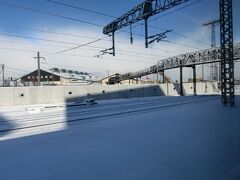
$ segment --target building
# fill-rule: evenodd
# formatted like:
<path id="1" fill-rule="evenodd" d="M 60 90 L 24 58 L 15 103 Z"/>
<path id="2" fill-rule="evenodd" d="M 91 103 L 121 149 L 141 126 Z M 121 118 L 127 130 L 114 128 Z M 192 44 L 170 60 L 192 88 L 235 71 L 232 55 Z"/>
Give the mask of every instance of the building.
<path id="1" fill-rule="evenodd" d="M 157 81 L 152 80 L 148 79 L 144 79 L 146 80 L 142 79 L 138 78 L 139 79 L 135 78 L 137 79 L 131 79 L 122 81 L 118 84 L 124 85 L 135 84 L 157 84 Z M 120 74 L 116 73 L 116 74 L 111 75 L 100 80 L 102 85 L 112 85 L 115 83 L 110 80 L 113 78 L 118 78 Z"/>
<path id="2" fill-rule="evenodd" d="M 119 74 L 115 74 L 108 76 L 103 78 L 103 79 L 100 80 L 102 85 L 109 85 L 112 83 L 109 83 L 109 80 L 110 78 L 119 76 Z"/>
<path id="3" fill-rule="evenodd" d="M 94 83 L 98 83 L 98 78 L 89 73 L 76 71 L 64 69 L 52 68 L 54 69 L 46 70 L 40 70 L 40 77 L 41 85 L 85 85 Z M 36 70 L 32 72 L 23 76 L 18 79 L 18 84 L 20 84 L 24 86 L 36 86 L 38 83 L 38 70 Z"/>

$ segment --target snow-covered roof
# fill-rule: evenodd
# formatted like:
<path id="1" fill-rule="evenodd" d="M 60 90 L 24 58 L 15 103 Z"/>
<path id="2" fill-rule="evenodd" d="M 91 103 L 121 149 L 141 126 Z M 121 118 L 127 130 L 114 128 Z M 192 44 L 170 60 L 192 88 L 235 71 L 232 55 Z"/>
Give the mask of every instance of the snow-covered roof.
<path id="1" fill-rule="evenodd" d="M 53 70 L 49 69 L 51 70 L 44 70 L 55 75 L 68 79 L 74 79 L 83 80 L 98 81 L 99 79 L 95 76 L 91 75 L 93 74 L 87 73 L 76 71 L 63 69 L 66 71 L 64 72 L 60 70 L 57 72 L 52 69 Z"/>
<path id="2" fill-rule="evenodd" d="M 73 79 L 89 81 L 99 81 L 99 79 L 95 76 L 91 75 L 93 74 L 87 73 L 80 73 L 76 74 L 76 71 L 70 71 L 73 73 L 69 73 L 69 70 L 66 70 L 66 72 L 54 72 L 53 70 L 41 69 L 41 71 L 45 71 L 46 72 L 55 75 L 53 76 L 57 76 L 68 79 Z M 30 74 L 35 71 L 37 70 L 35 70 L 31 72 L 26 74 L 19 78 L 17 79 L 21 79 L 21 78 Z"/>

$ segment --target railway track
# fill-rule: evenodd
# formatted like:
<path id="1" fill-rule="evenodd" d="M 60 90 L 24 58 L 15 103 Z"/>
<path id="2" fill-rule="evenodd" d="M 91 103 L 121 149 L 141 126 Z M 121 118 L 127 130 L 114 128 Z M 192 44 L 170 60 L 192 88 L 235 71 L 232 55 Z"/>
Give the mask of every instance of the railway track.
<path id="1" fill-rule="evenodd" d="M 35 119 L 28 119 L 24 121 L 24 119 L 20 118 L 16 121 L 12 120 L 11 121 L 17 124 L 14 128 L 4 128 L 3 123 L 4 122 L 0 122 L 1 126 L 0 127 L 0 135 L 9 132 L 15 132 L 16 134 L 20 133 L 24 133 L 25 130 L 29 131 L 33 130 L 34 131 L 39 131 L 42 129 L 54 129 L 54 127 L 65 125 L 69 126 L 73 125 L 86 123 L 99 121 L 106 120 L 110 118 L 115 118 L 121 116 L 132 115 L 135 113 L 145 113 L 158 110 L 163 110 L 167 108 L 175 108 L 173 107 L 189 104 L 194 104 L 199 102 L 216 100 L 219 97 L 212 97 L 206 96 L 208 97 L 197 98 L 193 97 L 189 97 L 183 101 L 183 98 L 173 98 L 170 100 L 156 100 L 151 102 L 147 101 L 143 103 L 144 102 L 128 105 L 124 105 L 113 107 L 108 107 L 100 108 L 102 107 L 97 108 L 80 110 L 78 112 L 74 109 L 77 107 L 71 108 L 70 112 L 64 115 L 62 113 L 61 115 L 55 114 L 55 116 L 51 116 L 35 117 Z"/>
<path id="2" fill-rule="evenodd" d="M 24 117 L 19 117 L 19 115 L 9 116 L 14 122 L 28 122 L 41 120 L 53 118 L 60 118 L 67 115 L 68 117 L 71 116 L 90 114 L 96 114 L 107 111 L 106 112 L 119 110 L 133 108 L 143 107 L 151 105 L 159 105 L 159 103 L 163 104 L 168 103 L 182 101 L 182 97 L 177 97 L 179 98 L 163 99 L 158 99 L 154 100 L 142 101 L 126 103 L 122 103 L 122 104 L 109 107 L 109 105 L 97 106 L 99 105 L 93 106 L 83 107 L 72 106 L 74 107 L 65 107 L 70 110 L 67 110 L 63 108 L 58 109 L 61 110 L 50 113 L 48 111 L 44 112 L 40 112 L 38 116 L 36 118 L 36 114 L 34 115 L 28 115 L 25 111 Z M 0 124 L 5 122 L 0 120 Z M 66 111 L 60 111 L 64 109 Z M 40 114 L 45 114 L 43 115 Z"/>

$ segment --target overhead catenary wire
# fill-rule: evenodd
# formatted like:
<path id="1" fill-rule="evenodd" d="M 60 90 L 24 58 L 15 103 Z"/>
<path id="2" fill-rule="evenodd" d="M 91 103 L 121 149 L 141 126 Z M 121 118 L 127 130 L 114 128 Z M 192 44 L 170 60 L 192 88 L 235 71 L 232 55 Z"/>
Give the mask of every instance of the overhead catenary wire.
<path id="1" fill-rule="evenodd" d="M 199 3 L 205 0 L 198 0 L 196 1 L 191 3 L 178 8 L 176 8 L 176 9 L 166 13 L 162 15 L 160 15 L 154 18 L 150 19 L 150 21 L 153 21 L 168 15 L 176 12 L 180 10 L 184 9 L 188 7 L 190 7 Z"/>
<path id="2" fill-rule="evenodd" d="M 43 33 L 48 33 L 52 34 L 68 36 L 80 38 L 92 39 L 95 40 L 99 39 L 99 37 L 93 37 L 80 35 L 76 34 L 66 33 L 59 32 L 46 30 L 44 29 L 29 28 L 25 28 L 18 26 L 14 26 L 15 28 L 29 31 L 35 31 Z M 161 51 L 169 53 L 171 52 L 172 53 L 177 54 L 177 53 L 171 50 L 167 50 L 160 48 L 155 47 L 153 48 L 152 49 Z M 129 42 L 127 41 L 122 41 L 116 40 L 116 42 L 123 44 L 129 44 Z M 134 46 L 139 47 L 144 47 L 143 45 L 136 43 L 134 43 Z M 101 42 L 102 41 L 110 42 L 112 40 L 103 38 L 102 38 Z M 39 40 L 41 39 L 37 39 L 33 37 L 31 37 L 31 39 Z M 62 47 L 65 48 L 72 48 L 70 47 Z M 9 27 L 13 27 L 11 24 Z M 49 45 L 44 45 L 47 46 L 52 46 L 48 44 Z M 0 41 L 1 43 L 2 41 L 2 40 Z M 11 43 L 13 42 L 8 42 Z"/>
<path id="3" fill-rule="evenodd" d="M 57 53 L 61 54 L 67 51 L 73 50 L 79 48 L 80 47 L 87 46 L 90 44 L 86 43 L 85 45 L 83 44 L 84 45 L 79 45 L 75 47 L 71 48 L 68 49 L 70 50 L 65 50 L 57 52 L 54 54 L 59 54 Z M 201 48 L 196 48 L 196 47 L 183 44 L 176 42 L 166 41 L 166 42 L 175 44 L 181 46 L 187 47 L 195 49 L 199 49 Z M 179 36 L 182 36 L 183 37 L 180 33 Z M 90 41 L 89 43 L 91 43 Z"/>
<path id="4" fill-rule="evenodd" d="M 150 64 L 155 62 L 147 61 L 149 62 L 145 61 L 144 61 L 128 60 L 120 58 L 115 59 L 113 58 L 108 58 L 104 57 L 103 60 L 112 60 L 114 61 L 119 60 L 128 62 L 137 63 Z M 16 51 L 20 51 L 25 52 L 34 53 L 37 51 L 35 50 L 22 49 L 12 48 L 1 48 L 0 46 L 0 50 L 3 49 L 3 50 Z M 92 56 L 81 55 L 71 54 L 57 54 L 59 55 L 64 56 L 79 57 L 86 58 L 97 59 Z M 46 53 L 50 53 L 48 52 L 43 52 Z"/>
<path id="5" fill-rule="evenodd" d="M 14 48 L 0 47 L 0 50 L 4 50 L 15 51 L 27 52 L 31 53 L 35 53 L 37 50 L 22 49 L 20 48 Z M 123 53 L 119 53 L 126 56 L 132 56 L 141 58 L 146 59 L 150 59 L 150 57 L 147 57 L 134 55 Z M 41 52 L 50 54 L 53 53 L 53 54 L 56 52 L 43 51 Z M 89 57 L 87 58 L 91 57 L 92 59 L 92 56 L 76 55 L 79 57 Z M 62 54 L 65 56 L 74 56 L 71 54 Z M 134 62 L 138 62 L 142 63 L 142 61 L 136 61 Z M 121 50 L 118 52 L 124 52 L 124 50 L 121 51 Z M 94 50 L 92 49 L 87 49 L 90 50 Z M 133 60 L 128 60 L 131 61 Z"/>
<path id="6" fill-rule="evenodd" d="M 72 37 L 83 38 L 95 40 L 100 38 L 99 37 L 95 37 L 83 35 L 70 33 L 62 32 L 55 31 L 51 30 L 49 30 L 42 28 L 32 28 L 16 25 L 8 24 L 10 25 L 4 25 L 4 27 L 14 28 L 23 30 L 28 31 L 38 32 L 51 34 L 60 35 L 68 36 Z"/>
<path id="7" fill-rule="evenodd" d="M 104 13 L 97 11 L 95 11 L 88 9 L 73 5 L 53 0 L 45 0 L 45 1 L 60 5 L 72 8 L 79 10 L 88 12 L 107 17 L 113 18 L 117 18 L 118 17 L 114 16 Z M 197 1 L 192 3 L 176 9 L 177 10 L 172 11 L 168 13 L 158 17 L 150 20 L 151 21 L 155 20 L 172 13 L 185 8 L 189 7 L 198 3 L 202 2 L 204 0 L 199 0 Z M 202 41 L 200 41 L 185 35 L 183 35 L 179 33 L 172 31 L 171 33 L 175 34 L 182 37 L 187 38 L 193 41 L 201 43 L 207 45 L 209 45 L 210 44 Z M 147 27 L 158 29 L 167 30 L 165 29 L 154 26 L 150 25 Z M 138 25 L 144 25 L 141 23 L 136 23 L 137 25 L 133 27 L 136 27 Z M 128 31 L 124 30 L 124 32 L 129 33 Z M 134 33 L 132 34 L 138 35 L 140 35 L 136 33 Z"/>
<path id="8" fill-rule="evenodd" d="M 86 46 L 91 47 L 103 48 L 105 47 L 89 46 L 89 45 L 96 42 L 101 40 L 102 39 L 98 39 L 94 41 L 93 41 L 83 44 L 74 43 L 72 42 L 60 41 L 49 39 L 42 38 L 38 38 L 34 37 L 26 36 L 11 34 L 4 33 L 0 33 L 0 36 L 4 36 L 20 38 L 27 39 L 32 39 L 41 41 L 57 43 L 62 44 L 73 45 L 76 47 L 66 49 L 66 50 L 55 52 L 47 55 L 49 55 L 58 54 L 69 51 L 70 50 L 79 49 L 77 48 Z M 125 50 L 116 50 L 119 51 L 125 52 L 136 53 L 146 55 L 146 53 L 137 52 L 133 52 Z M 152 56 L 154 56 L 151 54 L 147 54 Z M 154 55 L 156 58 L 156 56 L 160 56 L 158 55 Z"/>
<path id="9" fill-rule="evenodd" d="M 154 18 L 150 19 L 149 22 L 156 20 L 168 15 L 178 11 L 194 5 L 199 3 L 205 0 L 199 0 L 197 1 L 196 1 L 181 7 L 169 12 Z M 182 33 L 178 33 L 174 31 L 172 32 L 170 33 L 172 33 L 182 37 L 187 38 L 193 41 L 207 45 L 208 45 L 210 44 L 199 40 L 197 40 L 195 39 L 185 35 L 180 34 Z M 143 23 L 138 23 L 134 26 L 131 27 L 134 28 L 135 28 L 141 25 L 142 27 Z M 149 25 L 150 28 L 158 29 L 162 29 L 162 28 L 157 27 L 155 26 Z M 143 37 L 145 36 L 137 33 L 132 33 L 138 36 L 143 36 Z M 194 49 L 198 49 L 196 48 L 194 47 Z M 167 29 L 163 29 L 164 30 L 165 30 Z M 173 43 L 175 42 L 170 42 Z"/>
<path id="10" fill-rule="evenodd" d="M 101 40 L 102 39 L 100 39 L 83 44 L 71 43 L 73 42 L 58 41 L 49 39 L 39 38 L 32 37 L 19 35 L 10 34 L 4 33 L 0 33 L 1 36 L 18 37 L 17 38 L 31 39 L 43 41 L 50 42 L 58 43 L 62 44 L 75 45 L 76 47 L 66 49 L 66 50 L 50 53 L 49 53 L 46 55 L 45 56 L 60 54 L 74 49 L 78 49 L 80 47 L 87 46 L 91 47 L 91 46 L 89 46 L 91 44 Z M 169 41 L 166 42 L 168 42 L 182 46 L 187 46 L 191 48 L 198 49 L 200 48 L 197 48 L 187 45 L 182 44 Z M 121 50 L 116 50 L 119 51 L 129 52 L 131 53 L 131 52 L 131 51 Z M 132 52 L 132 53 L 135 53 L 141 54 L 143 53 L 136 52 Z M 26 51 L 32 52 L 28 50 L 24 50 L 24 51 L 28 52 Z M 6 50 L 10 48 L 5 48 Z M 99 48 L 104 48 L 102 47 L 98 47 Z M 93 47 L 95 47 L 97 46 L 92 46 Z M 4 49 L 3 47 L 2 49 Z"/>
<path id="11" fill-rule="evenodd" d="M 105 16 L 106 17 L 115 18 L 117 17 L 108 14 L 92 10 L 84 8 L 78 6 L 70 5 L 72 4 L 63 3 L 58 1 L 52 0 L 46 0 L 44 1 L 50 2 L 52 3 L 61 5 L 76 9 L 87 12 L 93 13 L 99 15 Z"/>
<path id="12" fill-rule="evenodd" d="M 86 21 L 81 20 L 74 18 L 70 17 L 57 14 L 49 12 L 43 11 L 40 10 L 27 7 L 14 4 L 4 2 L 0 2 L 0 5 L 2 5 L 18 8 L 34 12 L 47 15 L 53 16 L 61 18 L 70 20 L 79 22 L 87 24 L 96 26 L 101 27 L 105 27 L 102 25 Z M 195 4 L 201 1 L 202 1 L 204 0 L 200 0 L 196 2 L 183 7 L 176 9 L 179 10 L 183 8 L 191 6 L 193 4 Z M 141 35 L 136 33 L 135 33 L 135 35 Z M 176 11 L 171 11 L 171 13 L 177 11 L 175 10 Z M 141 36 L 143 36 L 142 34 Z M 197 49 L 196 47 L 195 49 Z"/>
<path id="13" fill-rule="evenodd" d="M 70 51 L 76 49 L 80 48 L 81 47 L 86 46 L 93 43 L 100 41 L 102 39 L 97 39 L 99 40 L 96 40 L 86 43 L 79 45 L 75 47 L 64 50 L 49 54 L 45 55 L 46 56 L 58 54 Z"/>
<path id="14" fill-rule="evenodd" d="M 114 16 L 113 16 L 103 13 L 95 11 L 94 11 L 87 9 L 76 6 L 75 6 L 68 4 L 52 0 L 46 0 L 44 1 L 50 2 L 61 5 L 76 9 L 81 10 L 82 10 L 93 13 L 109 17 L 113 18 L 117 18 Z M 193 41 L 207 45 L 209 45 L 210 44 L 197 40 L 196 40 L 192 38 L 185 35 L 181 35 L 180 33 L 177 33 L 173 31 L 171 33 L 175 34 L 182 37 L 187 38 Z M 201 2 L 204 0 L 199 0 L 197 1 L 192 3 L 179 8 L 175 10 L 168 13 L 169 14 L 170 14 L 177 11 L 191 6 Z M 178 43 L 175 43 L 176 44 L 176 45 L 185 46 L 189 47 L 193 49 L 200 49 L 200 48 L 195 47 Z M 150 25 L 148 26 L 156 29 L 160 29 L 160 28 L 153 26 Z M 151 20 L 150 21 L 158 19 L 164 16 L 160 16 Z M 145 36 L 137 33 L 135 33 L 131 32 L 134 34 L 140 36 Z M 173 44 L 175 42 L 169 41 L 165 41 Z M 138 23 L 136 24 L 138 25 L 142 25 L 144 24 Z M 128 33 L 129 32 L 125 30 L 121 30 L 123 31 Z M 135 25 L 134 27 L 136 27 Z"/>
<path id="15" fill-rule="evenodd" d="M 19 8 L 30 11 L 39 13 L 48 15 L 55 16 L 60 18 L 69 19 L 67 20 L 72 20 L 76 21 L 77 19 L 66 16 L 59 15 L 54 13 L 51 13 L 43 11 L 30 8 L 22 6 L 10 4 L 8 3 L 3 3 L 5 5 L 14 7 Z M 59 54 L 72 50 L 77 49 L 77 48 L 86 46 L 92 43 L 96 42 L 98 41 L 94 41 L 80 45 L 77 45 L 76 47 L 65 49 L 67 50 L 64 50 L 53 53 L 51 54 L 57 55 L 55 54 Z M 167 42 L 181 46 L 189 47 L 190 48 L 195 49 L 199 49 L 201 48 L 197 48 L 192 46 L 182 44 L 169 41 L 165 41 Z M 89 22 L 88 24 L 95 25 L 99 26 L 100 27 L 104 27 L 101 25 Z M 81 20 L 77 21 L 80 22 L 85 23 L 85 22 Z M 46 40 L 50 42 L 50 41 L 54 42 L 51 40 Z M 203 1 L 201 0 L 198 2 Z M 0 2 L 1 5 L 2 2 Z M 41 39 L 40 37 L 39 40 Z M 44 40 L 43 38 L 42 40 Z M 59 42 L 61 42 L 60 40 Z"/>
<path id="16" fill-rule="evenodd" d="M 52 16 L 60 18 L 69 20 L 78 22 L 86 24 L 95 26 L 100 27 L 104 27 L 104 26 L 99 24 L 87 21 L 85 21 L 80 19 L 72 18 L 74 17 L 65 16 L 58 14 L 50 12 L 40 10 L 36 9 L 23 6 L 10 3 L 0 1 L 0 5 L 8 6 L 10 7 L 14 7 L 19 9 L 23 9 L 29 11 L 41 14 Z"/>
<path id="17" fill-rule="evenodd" d="M 28 72 L 28 71 L 14 67 L 8 66 L 6 66 L 6 69 L 9 69 L 22 72 L 26 72 L 24 73 Z"/>
<path id="18" fill-rule="evenodd" d="M 212 44 L 199 40 L 195 39 L 186 35 L 184 35 L 180 33 L 173 31 L 169 32 L 169 33 L 177 35 L 177 36 L 185 38 L 190 40 L 196 42 L 206 45 L 210 46 Z M 147 25 L 150 27 L 155 29 L 166 30 L 168 29 L 161 28 L 156 26 L 151 25 Z"/>
<path id="19" fill-rule="evenodd" d="M 59 43 L 63 44 L 74 45 L 78 45 L 80 44 L 69 42 L 64 41 L 50 40 L 52 39 L 39 38 L 27 36 L 19 35 L 4 33 L 0 33 L 0 36 L 4 36 L 13 37 L 27 39 L 37 40 L 49 42 Z"/>

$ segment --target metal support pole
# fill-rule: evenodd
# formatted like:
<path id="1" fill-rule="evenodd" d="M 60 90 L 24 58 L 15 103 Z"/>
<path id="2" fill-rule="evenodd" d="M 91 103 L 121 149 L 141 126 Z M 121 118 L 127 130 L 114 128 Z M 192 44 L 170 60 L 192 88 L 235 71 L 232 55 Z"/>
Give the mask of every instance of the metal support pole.
<path id="1" fill-rule="evenodd" d="M 194 65 L 192 66 L 193 70 L 193 94 L 196 95 L 197 95 L 196 88 L 196 65 Z"/>
<path id="2" fill-rule="evenodd" d="M 42 85 L 41 84 L 41 74 L 40 63 L 41 58 L 42 59 L 46 60 L 45 59 L 44 57 L 40 57 L 40 53 L 38 51 L 37 53 L 37 57 L 33 57 L 36 59 L 37 59 L 38 67 L 38 86 Z"/>
<path id="3" fill-rule="evenodd" d="M 113 56 L 115 56 L 115 32 L 112 32 L 112 46 Z"/>
<path id="4" fill-rule="evenodd" d="M 144 19 L 145 25 L 145 47 L 148 48 L 148 18 L 146 18 Z"/>
<path id="5" fill-rule="evenodd" d="M 2 67 L 2 71 L 3 75 L 2 73 L 3 83 L 3 88 L 5 85 L 5 67 L 3 63 Z"/>
<path id="6" fill-rule="evenodd" d="M 232 0 L 220 0 L 220 27 L 221 47 L 221 81 L 222 101 L 224 105 L 227 105 L 234 106 L 235 104 L 234 79 L 234 61 L 233 36 L 233 25 L 232 4 Z"/>
<path id="7" fill-rule="evenodd" d="M 40 65 L 40 54 L 38 51 L 37 56 L 38 70 L 38 85 L 39 87 L 41 82 L 41 78 Z"/>
<path id="8" fill-rule="evenodd" d="M 130 41 L 132 45 L 133 43 L 133 38 L 132 25 L 130 23 Z"/>
<path id="9" fill-rule="evenodd" d="M 212 23 L 211 26 L 211 47 L 214 48 L 216 47 L 216 32 L 215 27 L 216 29 L 216 23 Z"/>
<path id="10" fill-rule="evenodd" d="M 180 96 L 183 96 L 184 95 L 183 90 L 183 69 L 182 62 L 180 62 Z"/>
<path id="11" fill-rule="evenodd" d="M 163 83 L 165 83 L 165 71 L 162 71 Z"/>

